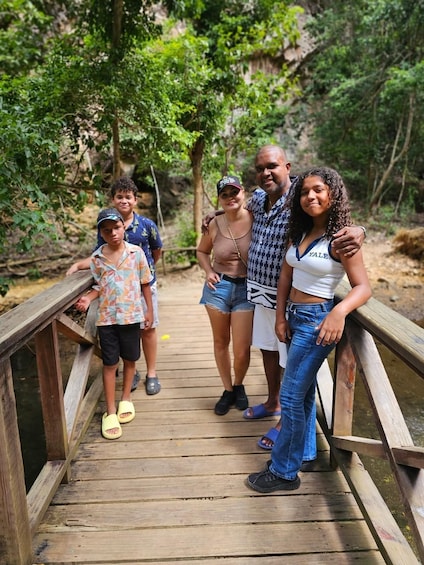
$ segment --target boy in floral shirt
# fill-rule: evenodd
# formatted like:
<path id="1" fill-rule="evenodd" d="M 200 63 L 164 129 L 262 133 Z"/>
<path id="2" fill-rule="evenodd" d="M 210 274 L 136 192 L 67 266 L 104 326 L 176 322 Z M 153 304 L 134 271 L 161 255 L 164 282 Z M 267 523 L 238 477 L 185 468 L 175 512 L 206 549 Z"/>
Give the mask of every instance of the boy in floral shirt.
<path id="1" fill-rule="evenodd" d="M 86 312 L 92 300 L 99 298 L 97 321 L 103 364 L 103 381 L 106 404 L 106 410 L 102 418 L 102 435 L 107 439 L 118 439 L 122 434 L 121 424 L 132 421 L 135 416 L 134 406 L 130 399 L 131 388 L 136 362 L 140 356 L 140 323 L 144 322 L 144 327 L 149 327 L 153 316 L 151 288 L 149 284 L 152 277 L 148 262 L 141 248 L 126 242 L 124 221 L 118 210 L 111 208 L 100 211 L 97 220 L 97 226 L 103 239 L 106 243 L 94 251 L 91 257 L 90 267 L 95 283 L 92 289 L 75 303 L 76 309 Z M 121 400 L 116 411 L 115 396 L 116 372 L 120 356 L 123 361 L 123 386 Z M 147 310 L 143 316 L 142 294 L 147 305 Z"/>

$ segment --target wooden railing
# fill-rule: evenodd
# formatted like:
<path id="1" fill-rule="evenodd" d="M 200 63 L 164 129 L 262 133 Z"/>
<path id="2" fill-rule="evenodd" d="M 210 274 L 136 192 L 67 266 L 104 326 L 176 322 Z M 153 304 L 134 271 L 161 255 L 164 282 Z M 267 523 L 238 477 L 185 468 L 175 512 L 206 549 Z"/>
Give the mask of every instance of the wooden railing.
<path id="1" fill-rule="evenodd" d="M 93 355 L 100 355 L 95 334 L 95 305 L 89 310 L 84 329 L 63 314 L 92 283 L 91 275 L 85 271 L 68 278 L 44 292 L 20 305 L 0 317 L 0 543 L 0 563 L 10 565 L 28 565 L 32 563 L 32 538 L 37 527 L 60 483 L 69 480 L 69 470 L 71 461 L 91 419 L 102 391 L 102 384 L 100 375 L 87 390 L 87 382 Z M 34 338 L 46 443 L 47 461 L 30 490 L 26 495 L 25 479 L 10 356 Z M 58 333 L 79 344 L 71 372 L 64 392 L 60 360 Z"/>
<path id="2" fill-rule="evenodd" d="M 84 330 L 64 313 L 91 284 L 91 274 L 82 272 L 72 276 L 0 317 L 0 563 L 11 565 L 30 565 L 32 561 L 32 537 L 54 494 L 60 483 L 69 480 L 70 464 L 95 410 L 103 388 L 99 375 L 88 388 L 88 376 L 93 357 L 100 354 L 95 336 L 92 309 L 88 314 Z M 332 461 L 342 469 L 386 561 L 395 565 L 418 563 L 418 559 L 405 538 L 378 490 L 359 458 L 361 454 L 386 459 L 390 464 L 394 480 L 400 492 L 419 558 L 424 561 L 424 449 L 414 445 L 377 349 L 374 339 L 385 345 L 420 377 L 424 379 L 424 330 L 372 299 L 349 317 L 344 336 L 336 350 L 332 370 L 319 377 L 319 422 L 332 448 Z M 37 364 L 47 452 L 47 461 L 28 493 L 25 488 L 24 467 L 20 442 L 10 356 L 32 339 L 35 340 Z M 353 422 L 355 379 L 357 371 L 364 382 L 380 436 L 379 440 L 352 435 Z M 58 342 L 58 333 L 79 344 L 73 366 L 64 391 Z M 343 296 L 348 288 L 342 284 L 339 288 L 338 298 Z"/>
<path id="3" fill-rule="evenodd" d="M 424 378 L 424 330 L 371 297 L 368 303 L 349 316 L 343 338 L 336 350 L 333 378 L 327 378 L 318 389 L 322 408 L 320 420 L 330 443 L 334 460 L 341 468 L 387 562 L 395 565 L 417 562 L 413 552 L 399 534 L 399 528 L 386 504 L 359 458 L 360 454 L 385 459 L 390 463 L 391 472 L 400 495 L 419 558 L 424 562 L 424 449 L 414 443 L 395 395 L 375 342 L 376 340 L 385 346 L 410 367 L 420 378 Z M 363 381 L 380 439 L 352 436 L 354 406 L 355 378 L 357 370 Z M 350 287 L 344 283 L 339 287 L 338 298 L 344 297 Z M 424 427 L 424 413 L 421 426 Z"/>

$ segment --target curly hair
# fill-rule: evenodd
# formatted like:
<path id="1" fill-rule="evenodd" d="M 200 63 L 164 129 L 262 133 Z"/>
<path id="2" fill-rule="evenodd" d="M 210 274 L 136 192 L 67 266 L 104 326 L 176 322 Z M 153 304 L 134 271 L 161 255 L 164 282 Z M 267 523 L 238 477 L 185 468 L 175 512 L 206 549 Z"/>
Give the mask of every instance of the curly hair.
<path id="1" fill-rule="evenodd" d="M 118 192 L 132 192 L 136 198 L 138 190 L 136 185 L 132 179 L 126 176 L 122 176 L 114 181 L 111 187 L 110 192 L 112 199 L 116 194 Z"/>
<path id="2" fill-rule="evenodd" d="M 325 235 L 329 239 L 340 229 L 352 224 L 349 201 L 347 190 L 341 177 L 337 171 L 327 167 L 316 167 L 306 171 L 298 176 L 291 190 L 288 198 L 286 204 L 291 210 L 289 223 L 287 240 L 296 243 L 300 242 L 303 234 L 309 232 L 313 226 L 313 219 L 307 214 L 303 210 L 300 204 L 300 199 L 304 181 L 307 177 L 316 176 L 320 177 L 328 187 L 331 202 L 327 227 Z"/>

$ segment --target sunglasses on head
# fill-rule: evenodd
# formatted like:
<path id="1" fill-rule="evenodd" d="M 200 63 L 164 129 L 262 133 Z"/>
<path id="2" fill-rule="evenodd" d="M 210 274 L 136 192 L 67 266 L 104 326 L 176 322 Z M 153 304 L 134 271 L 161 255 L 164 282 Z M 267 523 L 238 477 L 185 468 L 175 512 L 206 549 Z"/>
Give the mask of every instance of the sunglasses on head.
<path id="1" fill-rule="evenodd" d="M 240 190 L 239 188 L 233 187 L 232 189 L 228 191 L 222 192 L 219 195 L 219 197 L 225 199 L 233 198 L 237 196 L 239 194 Z"/>

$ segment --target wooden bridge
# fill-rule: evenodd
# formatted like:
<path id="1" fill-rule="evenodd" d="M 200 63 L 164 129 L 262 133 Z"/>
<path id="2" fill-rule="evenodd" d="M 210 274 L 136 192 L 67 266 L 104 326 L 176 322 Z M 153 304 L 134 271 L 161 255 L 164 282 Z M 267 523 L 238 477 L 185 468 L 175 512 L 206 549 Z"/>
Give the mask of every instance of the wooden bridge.
<path id="1" fill-rule="evenodd" d="M 1 565 L 58 564 L 128 564 L 253 565 L 379 563 L 408 564 L 424 562 L 424 449 L 414 445 L 373 339 L 386 345 L 422 378 L 424 374 L 424 330 L 373 300 L 350 317 L 345 337 L 338 346 L 331 372 L 319 378 L 319 472 L 301 474 L 302 486 L 296 491 L 261 495 L 245 487 L 245 476 L 263 467 L 270 456 L 256 446 L 257 439 L 271 426 L 274 419 L 247 421 L 234 408 L 224 417 L 216 417 L 212 409 L 222 389 L 215 365 L 209 324 L 203 308 L 197 304 L 201 288 L 189 284 L 161 289 L 158 368 L 163 390 L 158 396 L 147 397 L 141 384 L 133 396 L 137 417 L 123 428 L 123 437 L 114 441 L 104 440 L 99 433 L 103 403 L 97 343 L 93 335 L 93 311 L 88 314 L 85 329 L 66 316 L 67 309 L 92 282 L 88 273 L 78 273 L 0 317 L 0 561 Z M 35 343 L 48 460 L 30 490 L 26 493 L 10 356 L 30 340 Z M 403 502 L 411 534 L 411 548 L 360 459 L 360 454 L 388 460 Z M 365 438 L 351 435 L 356 372 L 363 378 L 380 438 Z M 245 383 L 251 404 L 264 400 L 266 388 L 260 354 L 255 350 Z M 59 334 L 78 344 L 70 376 L 61 374 Z"/>

